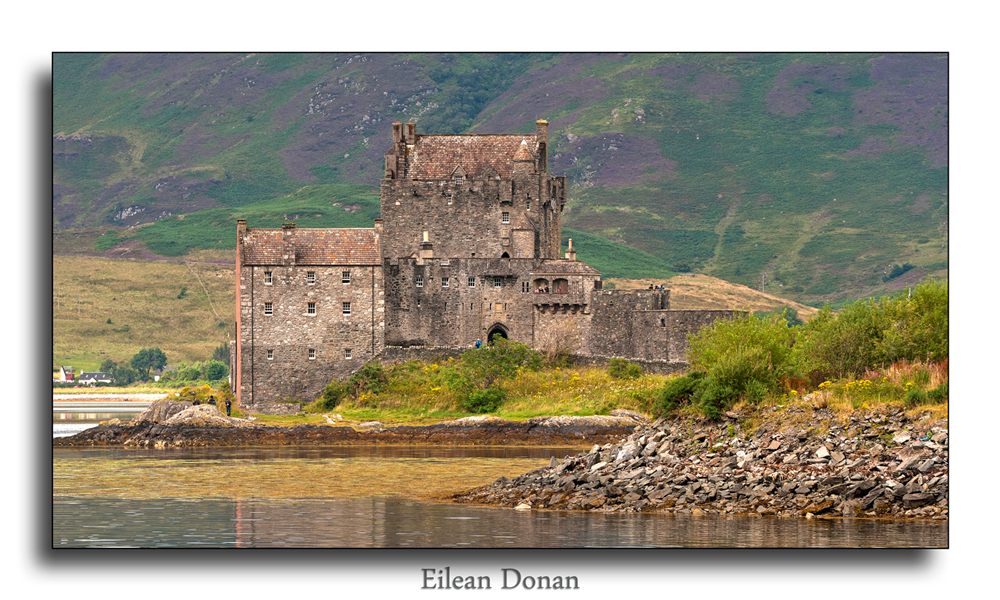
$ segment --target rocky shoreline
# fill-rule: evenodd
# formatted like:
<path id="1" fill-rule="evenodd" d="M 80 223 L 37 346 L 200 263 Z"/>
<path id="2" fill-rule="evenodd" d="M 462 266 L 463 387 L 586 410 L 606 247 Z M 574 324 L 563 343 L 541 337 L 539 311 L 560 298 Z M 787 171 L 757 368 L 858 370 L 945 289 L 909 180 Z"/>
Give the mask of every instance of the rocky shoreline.
<path id="1" fill-rule="evenodd" d="M 619 440 L 633 431 L 639 416 L 571 417 L 539 417 L 521 421 L 510 421 L 492 417 L 472 417 L 434 425 L 386 427 L 374 421 L 353 426 L 339 426 L 331 419 L 328 424 L 286 427 L 260 425 L 252 420 L 227 417 L 212 405 L 192 406 L 191 402 L 163 400 L 152 404 L 145 412 L 126 423 L 114 419 L 71 436 L 53 439 L 53 447 L 96 446 L 114 446 L 148 448 L 204 447 L 213 446 L 357 445 L 361 444 L 402 445 L 570 446 L 585 447 L 589 444 Z"/>
<path id="2" fill-rule="evenodd" d="M 923 518 L 948 519 L 948 419 L 911 418 L 900 410 L 852 415 L 847 423 L 839 426 L 827 409 L 772 407 L 740 413 L 729 412 L 720 423 L 670 418 L 639 426 L 623 441 L 595 446 L 588 452 L 557 461 L 554 457 L 549 467 L 451 496 L 454 501 L 531 509 L 577 509 L 610 512 L 656 511 L 701 514 L 807 517 Z M 751 430 L 748 425 L 756 421 L 763 423 Z"/>

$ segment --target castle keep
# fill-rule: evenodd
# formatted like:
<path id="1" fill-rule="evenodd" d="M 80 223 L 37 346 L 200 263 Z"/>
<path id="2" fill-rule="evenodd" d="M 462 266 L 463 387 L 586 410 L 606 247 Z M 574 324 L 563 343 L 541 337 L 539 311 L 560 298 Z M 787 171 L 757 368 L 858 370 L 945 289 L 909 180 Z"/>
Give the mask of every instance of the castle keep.
<path id="1" fill-rule="evenodd" d="M 581 356 L 610 357 L 683 365 L 688 334 L 720 317 L 732 318 L 733 311 L 674 311 L 669 308 L 669 290 L 603 290 L 599 272 L 577 259 L 572 244 L 561 256 L 561 214 L 566 201 L 566 179 L 547 173 L 548 123 L 540 119 L 533 134 L 493 135 L 417 135 L 415 123 L 394 123 L 392 145 L 385 155 L 385 170 L 380 189 L 381 216 L 370 229 L 299 229 L 291 222 L 277 229 L 248 228 L 242 219 L 237 225 L 237 335 L 233 381 L 238 401 L 249 409 L 281 398 L 314 399 L 333 378 L 343 379 L 390 347 L 429 346 L 464 349 L 499 335 L 544 350 L 564 350 Z"/>

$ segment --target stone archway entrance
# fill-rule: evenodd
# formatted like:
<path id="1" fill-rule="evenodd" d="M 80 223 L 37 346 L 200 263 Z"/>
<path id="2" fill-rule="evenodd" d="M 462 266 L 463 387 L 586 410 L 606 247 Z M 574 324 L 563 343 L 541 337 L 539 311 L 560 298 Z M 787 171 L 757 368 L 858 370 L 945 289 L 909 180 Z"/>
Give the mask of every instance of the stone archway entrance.
<path id="1" fill-rule="evenodd" d="M 509 339 L 508 333 L 505 327 L 499 324 L 494 324 L 489 330 L 486 338 L 488 343 L 492 343 L 494 336 L 498 335 L 504 339 Z"/>

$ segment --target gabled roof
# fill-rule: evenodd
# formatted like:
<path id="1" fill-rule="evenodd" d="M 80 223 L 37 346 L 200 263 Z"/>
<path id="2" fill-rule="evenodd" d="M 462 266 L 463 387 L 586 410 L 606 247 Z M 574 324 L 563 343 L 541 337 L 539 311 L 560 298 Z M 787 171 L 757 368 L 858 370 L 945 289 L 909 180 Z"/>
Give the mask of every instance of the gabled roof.
<path id="1" fill-rule="evenodd" d="M 99 380 L 110 380 L 110 377 L 106 373 L 100 372 L 85 372 L 80 375 L 80 380 L 86 380 L 90 379 Z"/>
<path id="2" fill-rule="evenodd" d="M 380 265 L 379 237 L 373 228 L 328 228 L 326 229 L 293 229 L 287 233 L 294 250 L 296 265 L 341 265 L 345 266 L 360 265 Z M 282 229 L 248 229 L 243 248 L 243 265 L 283 265 L 282 257 L 284 233 Z"/>
<path id="3" fill-rule="evenodd" d="M 432 180 L 449 179 L 457 166 L 461 165 L 466 173 L 479 174 L 482 168 L 488 165 L 504 180 L 513 176 L 513 162 L 524 142 L 530 159 L 537 155 L 536 134 L 437 135 L 427 134 L 417 136 L 414 144 L 408 155 L 408 177 L 417 180 Z"/>

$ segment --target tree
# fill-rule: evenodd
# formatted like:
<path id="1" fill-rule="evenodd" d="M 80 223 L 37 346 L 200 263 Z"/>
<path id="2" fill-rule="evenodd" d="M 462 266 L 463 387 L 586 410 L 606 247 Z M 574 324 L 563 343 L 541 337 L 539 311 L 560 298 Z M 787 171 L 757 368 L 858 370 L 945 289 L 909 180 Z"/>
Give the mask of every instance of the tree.
<path id="1" fill-rule="evenodd" d="M 211 359 L 218 361 L 228 364 L 230 359 L 230 353 L 229 344 L 223 341 L 219 346 L 214 349 L 212 355 Z"/>
<path id="2" fill-rule="evenodd" d="M 158 348 L 150 348 L 141 350 L 133 356 L 130 362 L 131 367 L 135 369 L 143 380 L 148 380 L 150 372 L 157 369 L 161 369 L 166 365 L 167 359 L 165 354 Z"/>
<path id="3" fill-rule="evenodd" d="M 210 381 L 216 381 L 225 378 L 228 374 L 229 370 L 225 363 L 214 360 L 209 362 L 208 362 L 205 368 L 205 378 Z"/>

